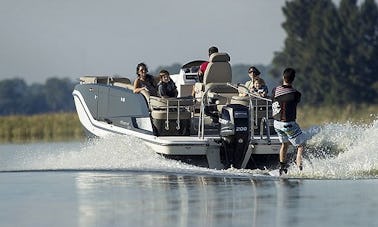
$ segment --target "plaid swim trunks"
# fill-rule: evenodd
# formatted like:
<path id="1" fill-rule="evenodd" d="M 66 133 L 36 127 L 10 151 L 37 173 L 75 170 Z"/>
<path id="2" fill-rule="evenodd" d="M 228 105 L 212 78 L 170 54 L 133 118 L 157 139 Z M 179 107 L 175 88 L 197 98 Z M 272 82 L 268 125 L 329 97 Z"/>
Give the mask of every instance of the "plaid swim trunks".
<path id="1" fill-rule="evenodd" d="M 295 121 L 289 122 L 283 122 L 275 120 L 274 121 L 274 127 L 276 132 L 277 132 L 279 139 L 280 142 L 283 143 L 289 142 L 294 146 L 298 146 L 304 144 L 306 140 L 305 136 L 302 132 L 299 126 Z"/>

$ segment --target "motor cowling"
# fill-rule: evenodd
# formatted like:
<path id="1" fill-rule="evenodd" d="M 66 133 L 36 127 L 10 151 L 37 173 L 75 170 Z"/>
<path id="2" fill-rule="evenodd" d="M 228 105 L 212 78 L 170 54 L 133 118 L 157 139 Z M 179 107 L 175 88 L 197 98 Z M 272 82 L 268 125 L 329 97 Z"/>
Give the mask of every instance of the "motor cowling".
<path id="1" fill-rule="evenodd" d="M 222 162 L 226 167 L 230 167 L 231 165 L 236 168 L 240 168 L 241 166 L 248 148 L 250 136 L 250 123 L 249 110 L 246 106 L 238 104 L 230 104 L 223 107 L 221 113 L 219 121 L 220 125 L 220 135 L 222 140 L 221 153 Z"/>

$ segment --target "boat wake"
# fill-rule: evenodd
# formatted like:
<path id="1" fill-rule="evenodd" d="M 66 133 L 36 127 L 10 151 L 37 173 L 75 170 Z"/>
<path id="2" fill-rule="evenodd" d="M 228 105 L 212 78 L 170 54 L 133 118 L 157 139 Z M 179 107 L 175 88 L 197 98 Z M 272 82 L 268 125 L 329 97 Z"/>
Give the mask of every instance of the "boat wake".
<path id="1" fill-rule="evenodd" d="M 0 157 L 0 172 L 40 171 L 125 171 L 148 172 L 201 175 L 206 175 L 228 177 L 267 177 L 269 170 L 239 170 L 232 168 L 225 170 L 215 170 L 194 166 L 178 161 L 167 159 L 153 152 L 137 138 L 114 136 L 106 139 L 95 139 L 70 147 L 53 145 L 50 147 L 42 146 L 36 149 L 26 149 L 19 151 L 14 151 L 8 158 Z M 303 172 L 299 172 L 293 164 L 289 169 L 289 178 L 323 179 L 347 179 L 374 178 L 378 177 L 378 139 L 378 119 L 371 124 L 367 125 L 359 125 L 350 123 L 342 124 L 334 123 L 319 127 L 313 127 L 304 132 L 309 136 L 303 164 L 304 168 Z"/>
<path id="2" fill-rule="evenodd" d="M 362 124 L 346 123 L 342 124 L 334 123 L 328 124 L 321 127 L 315 127 L 309 130 L 311 137 L 307 143 L 305 158 L 303 163 L 304 167 L 304 171 L 300 174 L 293 165 L 291 171 L 294 176 L 323 179 L 347 179 L 374 178 L 378 177 L 378 139 L 378 119 L 369 124 Z"/>
<path id="3" fill-rule="evenodd" d="M 134 137 L 115 136 L 111 136 L 105 139 L 92 139 L 71 148 L 61 147 L 60 149 L 58 144 L 53 144 L 49 146 L 44 145 L 37 148 L 25 148 L 10 152 L 13 154 L 6 160 L 0 161 L 0 172 L 33 172 L 56 171 L 103 171 L 120 172 L 124 171 L 156 173 L 169 173 L 180 174 L 221 176 L 240 177 L 248 177 L 253 173 L 258 173 L 258 170 L 242 171 L 216 170 L 190 165 L 179 161 L 168 159 L 154 152 L 140 140 Z"/>

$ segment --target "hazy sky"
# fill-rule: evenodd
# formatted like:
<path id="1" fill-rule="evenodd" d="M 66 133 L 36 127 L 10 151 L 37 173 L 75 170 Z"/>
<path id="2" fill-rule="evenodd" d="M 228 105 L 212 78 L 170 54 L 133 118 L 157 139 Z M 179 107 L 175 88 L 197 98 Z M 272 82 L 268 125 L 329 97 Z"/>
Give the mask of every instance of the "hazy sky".
<path id="1" fill-rule="evenodd" d="M 136 65 L 140 62 L 145 62 L 152 70 L 161 65 L 170 65 L 174 63 L 183 63 L 198 59 L 207 59 L 207 50 L 210 45 L 217 45 L 221 51 L 230 53 L 232 64 L 270 64 L 274 52 L 282 50 L 284 39 L 286 35 L 281 26 L 284 20 L 282 12 L 285 0 L 185 0 L 140 0 L 136 1 L 124 0 L 0 0 L 0 80 L 7 78 L 23 78 L 28 82 L 42 82 L 51 77 L 67 77 L 75 79 L 82 75 L 117 74 L 134 78 Z"/>

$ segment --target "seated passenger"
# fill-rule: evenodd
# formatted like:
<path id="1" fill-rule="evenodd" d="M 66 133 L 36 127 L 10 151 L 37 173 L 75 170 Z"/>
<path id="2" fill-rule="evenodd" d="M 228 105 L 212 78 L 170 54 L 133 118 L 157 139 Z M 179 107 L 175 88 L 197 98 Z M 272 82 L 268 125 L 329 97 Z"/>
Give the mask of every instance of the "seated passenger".
<path id="1" fill-rule="evenodd" d="M 149 74 L 147 74 L 148 70 L 148 69 L 145 63 L 139 63 L 137 66 L 136 71 L 137 77 L 135 81 L 134 82 L 134 93 L 139 93 L 143 90 L 147 91 L 152 96 L 157 96 L 157 88 L 155 80 L 153 76 Z"/>
<path id="2" fill-rule="evenodd" d="M 158 84 L 158 94 L 159 96 L 164 98 L 177 97 L 178 93 L 177 88 L 175 84 L 171 79 L 169 75 L 169 72 L 165 70 L 161 70 L 159 74 L 160 78 L 160 82 Z"/>
<path id="3" fill-rule="evenodd" d="M 251 66 L 248 70 L 248 75 L 250 79 L 245 83 L 245 87 L 247 87 L 249 91 L 253 93 L 254 91 L 254 81 L 258 78 L 260 79 L 263 86 L 265 86 L 266 85 L 264 80 L 261 78 L 260 77 L 260 72 L 255 66 Z M 244 93 L 242 93 L 238 95 L 241 96 L 245 96 L 248 94 Z M 267 87 L 266 89 L 268 89 Z"/>
<path id="4" fill-rule="evenodd" d="M 266 85 L 264 84 L 262 79 L 260 78 L 255 78 L 254 82 L 253 91 L 253 92 L 261 97 L 267 97 L 268 91 L 268 89 Z"/>

